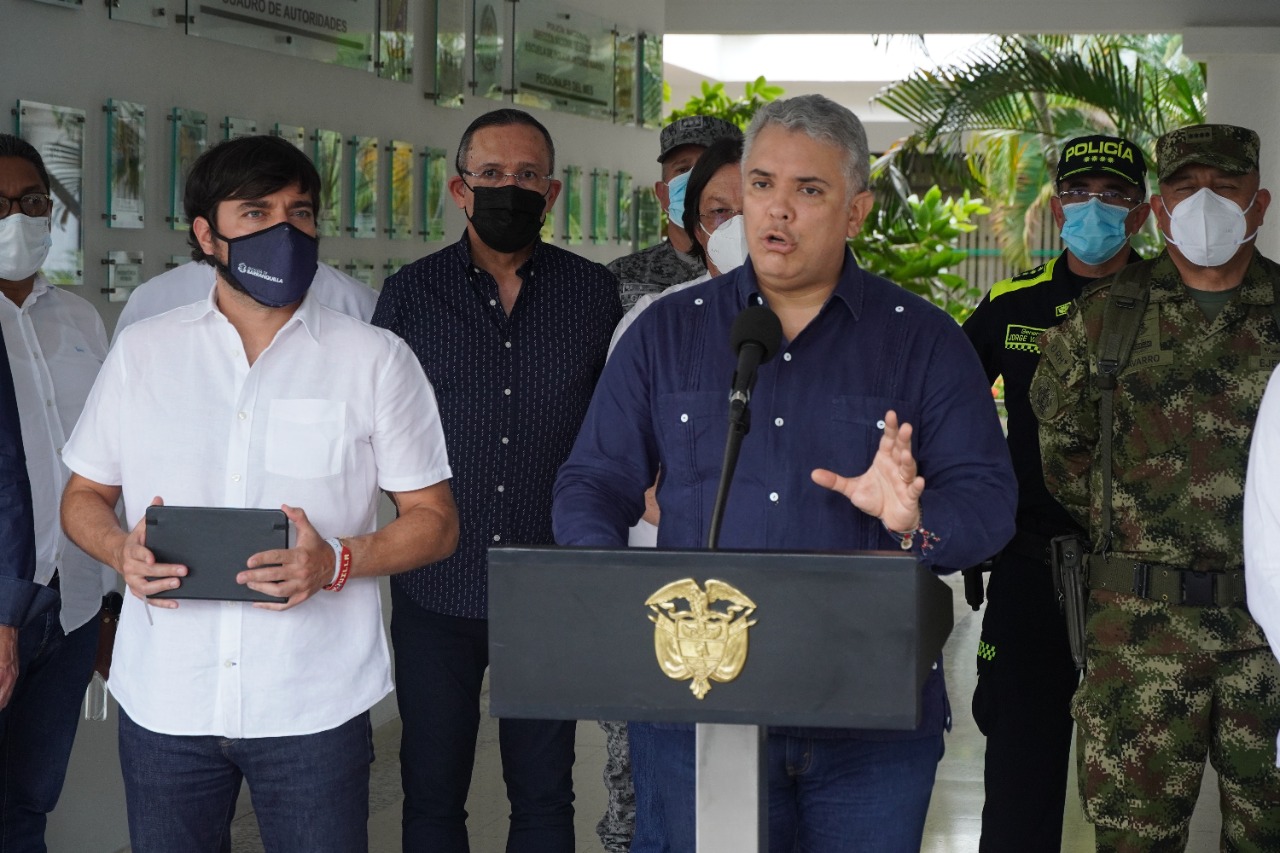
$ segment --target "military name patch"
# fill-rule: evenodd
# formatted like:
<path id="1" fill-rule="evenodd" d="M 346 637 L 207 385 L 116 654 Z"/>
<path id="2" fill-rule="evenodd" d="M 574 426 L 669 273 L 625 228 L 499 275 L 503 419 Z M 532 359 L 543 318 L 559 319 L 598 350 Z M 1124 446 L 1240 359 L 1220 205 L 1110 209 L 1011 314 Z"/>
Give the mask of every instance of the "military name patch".
<path id="1" fill-rule="evenodd" d="M 1016 324 L 1009 324 L 1006 329 L 1005 348 L 1007 349 L 1035 353 L 1039 353 L 1038 339 L 1045 329 Z"/>
<path id="2" fill-rule="evenodd" d="M 1064 338 L 1060 335 L 1055 335 L 1050 338 L 1044 354 L 1053 368 L 1059 375 L 1064 376 L 1069 372 L 1072 364 L 1071 354 Z"/>
<path id="3" fill-rule="evenodd" d="M 1265 354 L 1261 355 L 1248 357 L 1248 369 L 1257 371 L 1260 370 L 1269 372 L 1275 369 L 1280 363 L 1280 357 L 1275 354 Z"/>
<path id="4" fill-rule="evenodd" d="M 1128 374 L 1137 370 L 1169 366 L 1174 363 L 1173 352 L 1165 350 L 1155 350 L 1144 353 L 1134 353 L 1122 375 Z"/>

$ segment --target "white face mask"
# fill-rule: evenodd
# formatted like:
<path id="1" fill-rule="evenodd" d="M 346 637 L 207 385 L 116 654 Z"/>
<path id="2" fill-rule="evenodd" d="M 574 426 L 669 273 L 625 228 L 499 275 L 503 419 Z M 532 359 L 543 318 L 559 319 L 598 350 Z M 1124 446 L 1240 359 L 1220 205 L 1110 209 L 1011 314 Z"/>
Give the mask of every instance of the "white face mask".
<path id="1" fill-rule="evenodd" d="M 706 250 L 711 262 L 722 275 L 744 264 L 748 254 L 744 219 L 743 215 L 739 214 L 724 222 L 715 232 L 710 234 L 707 243 Z"/>
<path id="2" fill-rule="evenodd" d="M 51 219 L 47 217 L 30 217 L 21 213 L 15 213 L 0 220 L 0 279 L 11 281 L 21 281 L 33 275 L 44 262 L 52 245 L 51 232 Z"/>
<path id="3" fill-rule="evenodd" d="M 1225 264 L 1234 256 L 1240 245 L 1254 239 L 1258 231 L 1246 236 L 1245 214 L 1253 204 L 1253 198 L 1244 210 L 1231 200 L 1223 197 L 1204 187 L 1179 203 L 1170 211 L 1170 233 L 1165 235 L 1168 242 L 1176 245 L 1185 257 L 1194 264 L 1206 267 L 1215 267 Z"/>

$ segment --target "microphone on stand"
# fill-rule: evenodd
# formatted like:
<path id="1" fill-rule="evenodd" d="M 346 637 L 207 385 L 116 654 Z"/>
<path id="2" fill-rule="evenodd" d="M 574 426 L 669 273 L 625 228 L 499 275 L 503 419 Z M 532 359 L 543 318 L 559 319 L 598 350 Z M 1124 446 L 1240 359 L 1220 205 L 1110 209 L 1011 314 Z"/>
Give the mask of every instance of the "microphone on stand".
<path id="1" fill-rule="evenodd" d="M 767 362 L 776 354 L 782 340 L 782 327 L 777 315 L 764 305 L 752 305 L 744 309 L 735 319 L 731 332 L 731 346 L 738 359 L 729 399 L 729 428 L 720 478 L 708 536 L 708 549 L 713 550 L 717 548 L 725 504 L 742 442 L 750 428 L 748 407 L 758 367 Z"/>

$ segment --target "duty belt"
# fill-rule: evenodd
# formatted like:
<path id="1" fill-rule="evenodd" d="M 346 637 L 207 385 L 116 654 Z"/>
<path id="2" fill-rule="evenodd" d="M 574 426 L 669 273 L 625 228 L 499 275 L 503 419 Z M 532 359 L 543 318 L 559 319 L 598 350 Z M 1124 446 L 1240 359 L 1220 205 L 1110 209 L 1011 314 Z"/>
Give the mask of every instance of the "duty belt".
<path id="1" fill-rule="evenodd" d="M 1089 588 L 1135 595 L 1146 599 L 1178 605 L 1223 607 L 1244 604 L 1246 599 L 1244 570 L 1240 569 L 1221 571 L 1199 571 L 1160 564 L 1143 562 L 1112 556 L 1091 554 L 1086 557 Z"/>

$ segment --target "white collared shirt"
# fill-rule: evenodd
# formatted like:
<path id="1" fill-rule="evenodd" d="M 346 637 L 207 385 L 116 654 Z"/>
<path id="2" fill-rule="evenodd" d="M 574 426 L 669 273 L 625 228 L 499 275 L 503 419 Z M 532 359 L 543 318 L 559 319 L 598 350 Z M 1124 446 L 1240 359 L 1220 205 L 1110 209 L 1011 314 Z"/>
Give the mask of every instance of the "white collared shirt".
<path id="1" fill-rule="evenodd" d="M 1262 400 L 1251 443 L 1244 499 L 1244 551 L 1248 610 L 1265 632 L 1273 653 L 1280 659 L 1280 369 L 1272 374 Z M 1280 733 L 1278 733 L 1276 763 L 1280 767 Z"/>
<path id="2" fill-rule="evenodd" d="M 215 270 L 211 265 L 192 261 L 181 265 L 149 280 L 134 289 L 118 319 L 112 341 L 118 339 L 122 330 L 136 322 L 205 299 L 215 282 Z M 378 294 L 361 282 L 324 263 L 319 263 L 310 291 L 320 303 L 340 312 L 367 322 L 371 320 Z"/>
<path id="3" fill-rule="evenodd" d="M 116 340 L 64 455 L 72 470 L 97 483 L 122 486 L 127 525 L 136 526 L 155 495 L 171 505 L 258 508 L 301 507 L 324 538 L 365 534 L 375 530 L 379 488 L 398 493 L 424 488 L 451 477 L 433 391 L 414 355 L 399 337 L 330 309 L 308 296 L 251 367 L 237 331 L 217 308 L 212 294 L 205 300 L 138 323 Z M 274 612 L 239 603 L 182 600 L 177 610 L 151 608 L 151 625 L 140 599 L 127 593 L 116 642 L 109 688 L 138 724 L 164 734 L 260 737 L 307 734 L 331 729 L 369 708 L 392 688 L 377 579 L 360 577 L 337 593 L 321 592 L 289 611 Z"/>
<path id="4" fill-rule="evenodd" d="M 62 534 L 59 511 L 62 492 L 70 473 L 61 459 L 64 444 L 79 416 L 108 349 L 104 326 L 95 308 L 83 298 L 51 286 L 43 275 L 37 275 L 33 289 L 20 307 L 0 296 L 0 321 L 17 396 L 27 468 L 31 483 L 37 548 L 36 583 L 47 584 L 58 569 L 62 601 L 61 622 L 66 633 L 85 624 L 100 609 L 103 594 L 114 586 L 115 573 L 85 554 Z"/>

